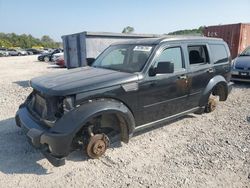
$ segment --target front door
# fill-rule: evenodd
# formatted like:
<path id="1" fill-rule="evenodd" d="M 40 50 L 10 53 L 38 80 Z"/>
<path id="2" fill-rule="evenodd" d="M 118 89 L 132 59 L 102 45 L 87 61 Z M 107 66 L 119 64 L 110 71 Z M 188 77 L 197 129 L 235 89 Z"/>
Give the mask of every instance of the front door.
<path id="1" fill-rule="evenodd" d="M 146 75 L 145 79 L 139 83 L 139 89 L 138 93 L 139 97 L 139 108 L 141 111 L 142 117 L 138 123 L 140 125 L 144 124 L 165 118 L 176 114 L 186 110 L 187 88 L 187 81 L 185 64 L 184 59 L 183 50 L 181 46 L 175 45 L 170 46 L 162 46 L 156 54 L 158 54 L 153 60 L 152 66 L 157 67 L 158 62 L 172 62 L 174 65 L 174 73 L 163 74 L 159 74 L 152 76 Z"/>

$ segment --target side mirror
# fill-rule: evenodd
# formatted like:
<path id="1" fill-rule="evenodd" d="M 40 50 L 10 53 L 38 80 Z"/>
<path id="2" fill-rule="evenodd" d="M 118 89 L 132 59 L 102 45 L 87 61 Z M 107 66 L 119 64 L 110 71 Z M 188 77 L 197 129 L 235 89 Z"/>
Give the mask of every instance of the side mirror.
<path id="1" fill-rule="evenodd" d="M 89 66 L 91 66 L 95 60 L 95 58 L 86 58 L 87 64 Z"/>
<path id="2" fill-rule="evenodd" d="M 174 71 L 174 64 L 170 62 L 158 62 L 157 67 L 155 68 L 151 67 L 153 68 L 150 68 L 149 72 L 149 76 L 155 76 L 156 74 L 160 74 L 173 73 Z"/>

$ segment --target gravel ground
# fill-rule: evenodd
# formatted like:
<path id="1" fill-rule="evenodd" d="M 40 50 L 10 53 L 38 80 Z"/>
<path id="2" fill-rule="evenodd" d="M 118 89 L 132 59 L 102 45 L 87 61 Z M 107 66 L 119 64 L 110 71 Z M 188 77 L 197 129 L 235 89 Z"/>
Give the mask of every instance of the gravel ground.
<path id="1" fill-rule="evenodd" d="M 103 157 L 98 160 L 89 159 L 78 151 L 74 152 L 67 158 L 66 165 L 57 168 L 52 166 L 39 151 L 30 146 L 22 132 L 15 125 L 14 117 L 18 107 L 32 90 L 28 86 L 28 79 L 51 72 L 57 72 L 63 70 L 42 62 L 36 62 L 36 55 L 27 57 L 4 57 L 0 58 L 0 155 L 0 187 L 250 187 L 250 85 L 245 84 L 235 85 L 228 100 L 219 104 L 218 108 L 213 113 L 200 115 L 191 114 L 169 124 L 136 136 L 132 138 L 129 144 L 124 144 L 113 149 L 109 149 Z"/>

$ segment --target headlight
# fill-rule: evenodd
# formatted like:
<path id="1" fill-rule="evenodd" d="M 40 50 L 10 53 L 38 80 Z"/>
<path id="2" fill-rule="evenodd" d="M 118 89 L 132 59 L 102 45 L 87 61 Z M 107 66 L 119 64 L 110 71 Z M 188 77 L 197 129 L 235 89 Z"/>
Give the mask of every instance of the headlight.
<path id="1" fill-rule="evenodd" d="M 67 96 L 63 101 L 63 107 L 64 113 L 66 113 L 71 110 L 75 107 L 75 96 Z"/>

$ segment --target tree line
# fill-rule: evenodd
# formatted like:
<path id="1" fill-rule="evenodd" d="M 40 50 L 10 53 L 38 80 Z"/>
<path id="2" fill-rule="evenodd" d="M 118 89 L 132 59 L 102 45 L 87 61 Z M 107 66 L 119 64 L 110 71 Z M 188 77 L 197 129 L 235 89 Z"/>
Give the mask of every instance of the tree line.
<path id="1" fill-rule="evenodd" d="M 33 37 L 33 36 L 29 34 L 29 35 L 24 34 L 18 35 L 14 33 L 0 33 L 0 47 L 10 48 L 15 47 L 19 47 L 24 49 L 27 48 L 31 48 L 35 46 L 39 47 L 50 48 L 58 48 L 60 45 L 60 43 L 55 41 L 47 35 L 44 35 L 41 39 Z"/>
<path id="2" fill-rule="evenodd" d="M 191 29 L 178 30 L 176 31 L 167 33 L 167 35 L 203 35 L 203 31 L 205 27 L 206 26 L 200 26 L 199 28 Z M 122 33 L 132 33 L 136 30 L 132 27 L 130 26 L 125 27 L 122 31 Z"/>

